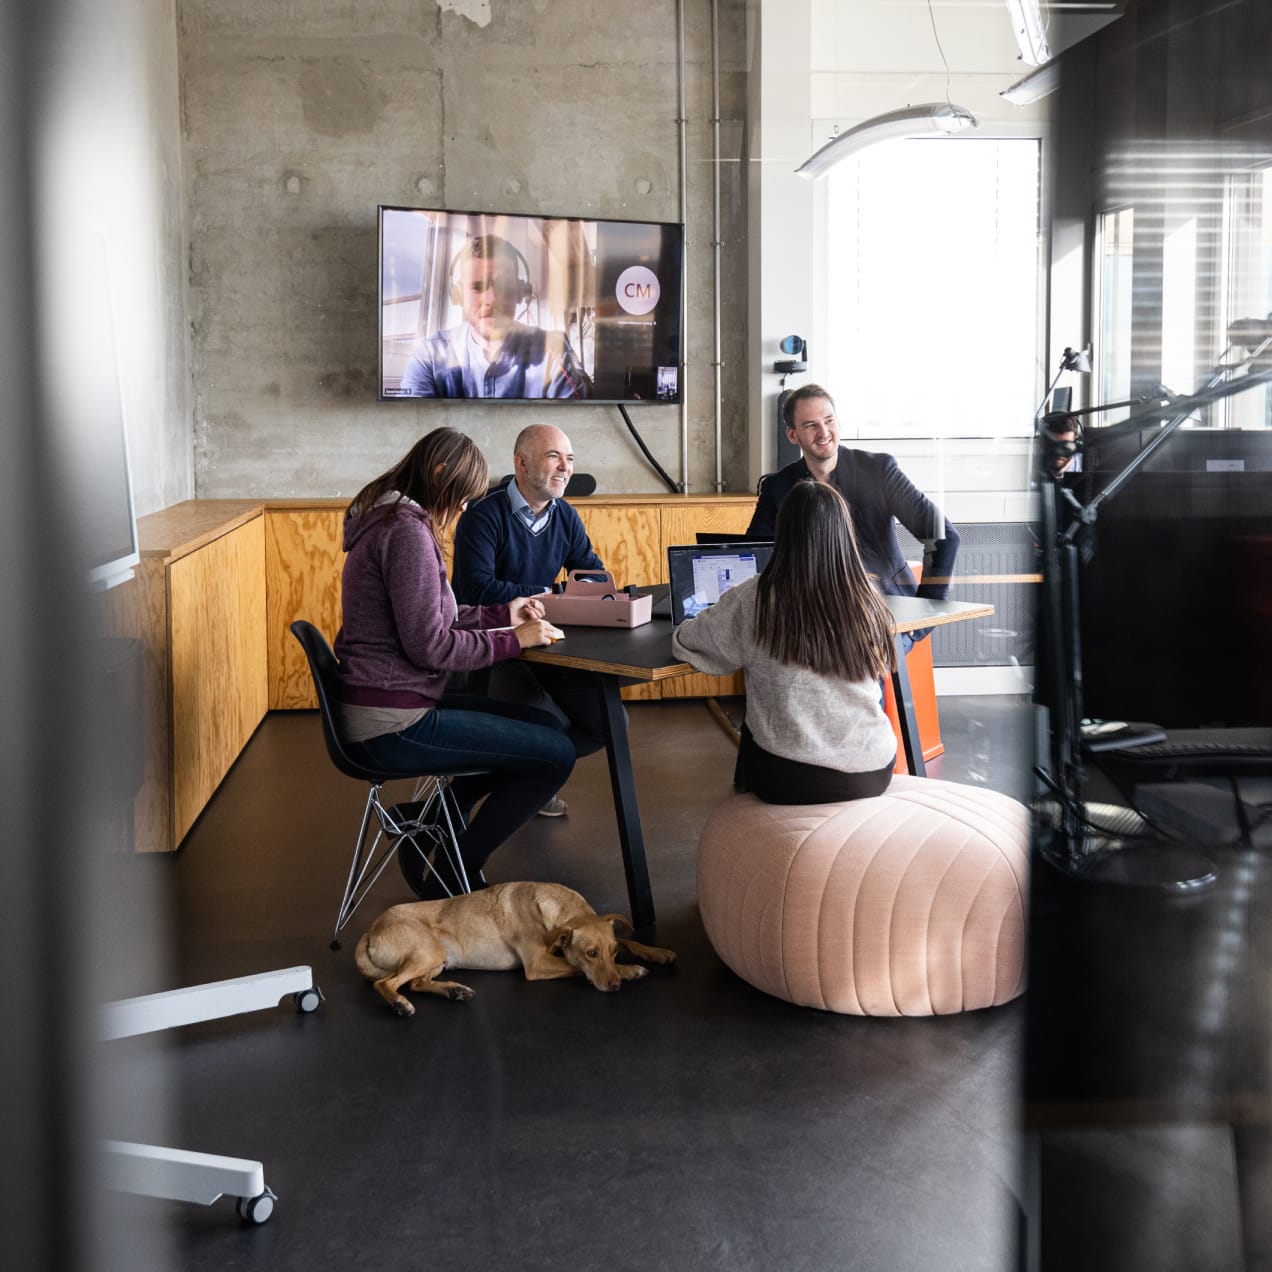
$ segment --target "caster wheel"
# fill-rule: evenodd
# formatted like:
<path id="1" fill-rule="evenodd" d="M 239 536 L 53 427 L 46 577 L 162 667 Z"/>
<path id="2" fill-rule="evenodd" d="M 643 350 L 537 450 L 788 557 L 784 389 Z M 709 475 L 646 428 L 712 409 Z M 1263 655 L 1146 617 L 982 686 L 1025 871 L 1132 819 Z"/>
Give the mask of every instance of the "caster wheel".
<path id="1" fill-rule="evenodd" d="M 239 1216 L 245 1223 L 262 1224 L 268 1220 L 274 1211 L 277 1197 L 267 1186 L 262 1193 L 254 1197 L 248 1198 L 241 1197 L 237 1200 L 236 1209 Z"/>
<path id="2" fill-rule="evenodd" d="M 316 1010 L 324 999 L 324 995 L 319 987 L 314 986 L 309 989 L 297 992 L 293 997 L 298 1011 L 305 1014 L 311 1013 Z"/>

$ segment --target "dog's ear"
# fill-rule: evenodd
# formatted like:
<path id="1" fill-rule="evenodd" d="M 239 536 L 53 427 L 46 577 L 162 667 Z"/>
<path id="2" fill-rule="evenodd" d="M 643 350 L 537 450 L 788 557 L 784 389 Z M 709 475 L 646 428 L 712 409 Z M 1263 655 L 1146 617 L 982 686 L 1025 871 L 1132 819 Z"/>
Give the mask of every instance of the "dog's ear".
<path id="1" fill-rule="evenodd" d="M 560 926 L 550 933 L 547 938 L 546 947 L 549 953 L 561 957 L 566 946 L 571 943 L 575 930 L 569 926 Z"/>
<path id="2" fill-rule="evenodd" d="M 598 916 L 602 921 L 611 921 L 628 935 L 633 931 L 632 923 L 627 917 L 619 913 L 612 913 L 604 915 Z"/>

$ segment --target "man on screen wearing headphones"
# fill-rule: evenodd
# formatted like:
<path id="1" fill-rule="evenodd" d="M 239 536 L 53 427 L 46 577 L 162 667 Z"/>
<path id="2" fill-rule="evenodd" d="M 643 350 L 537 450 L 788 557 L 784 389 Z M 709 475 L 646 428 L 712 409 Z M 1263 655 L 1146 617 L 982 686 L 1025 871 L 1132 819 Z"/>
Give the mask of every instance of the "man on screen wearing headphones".
<path id="1" fill-rule="evenodd" d="M 563 331 L 547 331 L 517 322 L 518 309 L 533 298 L 534 290 L 524 256 L 506 239 L 490 234 L 471 237 L 453 260 L 451 271 L 451 299 L 463 312 L 463 323 L 417 342 L 401 382 L 403 392 L 412 396 L 454 398 L 565 398 L 590 396 L 590 382 Z"/>

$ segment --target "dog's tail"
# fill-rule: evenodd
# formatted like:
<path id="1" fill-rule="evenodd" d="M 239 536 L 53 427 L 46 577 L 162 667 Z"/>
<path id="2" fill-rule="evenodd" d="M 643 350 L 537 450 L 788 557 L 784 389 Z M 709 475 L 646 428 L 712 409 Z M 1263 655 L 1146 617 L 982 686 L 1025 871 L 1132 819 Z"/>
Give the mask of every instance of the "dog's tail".
<path id="1" fill-rule="evenodd" d="M 370 943 L 370 932 L 364 933 L 357 943 L 354 956 L 356 965 L 359 971 L 369 980 L 379 980 L 391 974 L 395 969 L 380 966 L 375 962 Z"/>

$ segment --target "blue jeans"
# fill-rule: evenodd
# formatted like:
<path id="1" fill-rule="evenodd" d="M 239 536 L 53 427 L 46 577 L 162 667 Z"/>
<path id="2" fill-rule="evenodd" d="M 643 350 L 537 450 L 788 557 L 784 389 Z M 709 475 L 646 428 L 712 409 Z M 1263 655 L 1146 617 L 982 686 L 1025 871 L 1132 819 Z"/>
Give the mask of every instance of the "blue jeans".
<path id="1" fill-rule="evenodd" d="M 466 871 L 472 876 L 500 844 L 529 820 L 566 783 L 575 762 L 575 748 L 556 720 L 546 713 L 474 696 L 448 694 L 425 716 L 405 730 L 346 745 L 351 756 L 381 770 L 401 771 L 405 776 L 441 773 L 469 767 L 490 769 L 488 773 L 456 779 L 452 789 L 469 824 L 458 840 Z M 471 810 L 486 794 L 490 796 L 470 819 Z"/>
<path id="2" fill-rule="evenodd" d="M 605 747 L 604 721 L 597 684 L 598 676 L 575 669 L 522 661 L 518 659 L 497 664 L 489 674 L 488 691 L 493 700 L 534 708 L 551 714 L 569 734 L 579 758 L 595 753 Z"/>
<path id="3" fill-rule="evenodd" d="M 900 633 L 903 653 L 906 658 L 918 640 L 926 638 L 931 629 L 917 633 Z M 879 680 L 879 698 L 880 706 L 883 707 L 886 701 L 886 677 Z"/>

